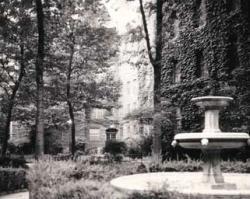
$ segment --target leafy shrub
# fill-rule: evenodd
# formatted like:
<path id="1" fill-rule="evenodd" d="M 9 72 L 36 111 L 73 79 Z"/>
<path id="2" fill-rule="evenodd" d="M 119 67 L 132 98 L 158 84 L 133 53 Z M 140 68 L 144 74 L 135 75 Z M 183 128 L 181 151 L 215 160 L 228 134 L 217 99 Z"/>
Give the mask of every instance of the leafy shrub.
<path id="1" fill-rule="evenodd" d="M 18 168 L 0 168 L 0 192 L 12 192 L 16 190 L 27 188 L 27 183 L 25 175 L 26 173 L 24 169 Z"/>
<path id="2" fill-rule="evenodd" d="M 10 142 L 9 144 L 8 142 L 8 149 L 11 154 L 19 154 L 17 155 L 29 154 L 33 153 L 33 151 L 32 144 L 30 143 L 23 143 L 15 144 Z"/>
<path id="3" fill-rule="evenodd" d="M 46 159 L 37 161 L 32 168 L 28 170 L 27 178 L 29 183 L 29 187 L 30 193 L 32 199 L 41 199 L 48 198 L 52 199 L 56 198 L 65 199 L 83 198 L 90 199 L 96 199 L 103 198 L 107 199 L 114 198 L 118 199 L 118 196 L 113 197 L 112 194 L 114 194 L 109 183 L 111 179 L 123 175 L 127 175 L 135 173 L 138 166 L 138 162 L 133 164 L 126 162 L 119 164 L 114 163 L 105 165 L 91 165 L 86 162 L 75 162 L 70 160 L 68 161 L 56 161 L 51 158 Z"/>
<path id="4" fill-rule="evenodd" d="M 150 172 L 164 172 L 162 171 L 169 172 L 193 172 L 202 171 L 202 164 L 204 164 L 200 161 L 193 160 L 185 161 L 181 160 L 183 161 L 165 161 L 162 165 L 158 165 L 152 164 L 148 166 Z M 221 164 L 221 168 L 223 172 L 242 173 L 250 173 L 250 162 L 232 161 L 222 161 Z"/>
<path id="5" fill-rule="evenodd" d="M 106 153 L 108 153 L 112 155 L 112 158 L 114 161 L 121 162 L 122 158 L 122 154 L 125 154 L 127 150 L 127 146 L 126 146 L 125 142 L 113 141 L 108 141 L 108 143 L 107 141 L 103 150 Z"/>
<path id="6" fill-rule="evenodd" d="M 140 148 L 136 146 L 136 147 L 133 146 L 129 148 L 128 151 L 128 155 L 127 153 L 128 157 L 129 157 L 133 159 L 139 158 L 137 159 L 142 158 L 142 153 Z"/>
<path id="7" fill-rule="evenodd" d="M 136 142 L 138 143 L 131 145 L 128 149 L 128 156 L 133 159 L 145 157 L 150 155 L 152 150 L 151 151 L 152 141 L 152 136 L 144 136 L 146 137 L 141 137 L 141 139 Z"/>
<path id="8" fill-rule="evenodd" d="M 4 157 L 0 157 L 0 165 L 1 167 L 5 167 L 6 169 L 6 167 L 19 168 L 19 167 L 23 168 L 27 168 L 25 159 L 23 158 L 18 158 Z"/>

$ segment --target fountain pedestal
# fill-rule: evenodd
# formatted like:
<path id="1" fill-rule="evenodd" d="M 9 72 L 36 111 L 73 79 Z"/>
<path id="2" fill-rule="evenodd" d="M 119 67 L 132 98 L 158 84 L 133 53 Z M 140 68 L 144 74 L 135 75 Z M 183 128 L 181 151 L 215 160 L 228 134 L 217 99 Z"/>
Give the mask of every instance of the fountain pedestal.
<path id="1" fill-rule="evenodd" d="M 203 177 L 202 181 L 205 183 L 208 183 L 213 181 L 213 179 L 215 183 L 224 183 L 224 179 L 222 175 L 220 164 L 220 151 L 218 150 L 205 150 L 203 151 L 204 157 L 203 173 Z"/>

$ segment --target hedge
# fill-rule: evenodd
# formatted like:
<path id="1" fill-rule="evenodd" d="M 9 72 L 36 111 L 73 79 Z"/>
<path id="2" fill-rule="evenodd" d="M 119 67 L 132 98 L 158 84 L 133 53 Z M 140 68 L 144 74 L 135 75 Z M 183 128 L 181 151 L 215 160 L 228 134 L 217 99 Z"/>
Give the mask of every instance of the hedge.
<path id="1" fill-rule="evenodd" d="M 23 189 L 27 188 L 26 173 L 26 172 L 24 169 L 20 168 L 0 168 L 0 193 L 5 192 L 14 192 L 14 191 Z"/>

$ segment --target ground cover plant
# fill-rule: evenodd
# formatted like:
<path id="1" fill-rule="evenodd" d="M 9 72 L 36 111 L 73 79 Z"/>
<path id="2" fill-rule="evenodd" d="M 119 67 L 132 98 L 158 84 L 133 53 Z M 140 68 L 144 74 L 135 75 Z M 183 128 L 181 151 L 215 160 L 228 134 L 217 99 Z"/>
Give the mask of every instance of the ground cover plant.
<path id="1" fill-rule="evenodd" d="M 201 171 L 202 167 L 202 163 L 199 161 L 188 160 L 190 161 L 166 161 L 160 166 L 153 165 L 152 163 L 146 163 L 144 164 L 139 161 L 132 161 L 117 163 L 116 162 L 101 164 L 90 164 L 89 161 L 77 161 L 75 162 L 70 160 L 64 161 L 56 161 L 48 157 L 45 159 L 37 161 L 33 167 L 28 172 L 27 178 L 29 183 L 29 188 L 31 199 L 41 199 L 45 198 L 56 199 L 82 199 L 80 198 L 89 199 L 147 199 L 166 199 L 170 198 L 172 199 L 183 198 L 183 196 L 173 193 L 169 193 L 165 190 L 161 193 L 154 192 L 146 194 L 135 193 L 126 195 L 112 188 L 110 184 L 110 180 L 116 177 L 132 174 L 139 173 L 141 172 L 141 168 L 143 167 L 143 172 L 171 171 L 191 172 L 189 171 Z M 222 163 L 222 168 L 224 172 L 244 172 L 242 173 L 250 172 L 250 162 L 234 162 L 226 161 Z"/>

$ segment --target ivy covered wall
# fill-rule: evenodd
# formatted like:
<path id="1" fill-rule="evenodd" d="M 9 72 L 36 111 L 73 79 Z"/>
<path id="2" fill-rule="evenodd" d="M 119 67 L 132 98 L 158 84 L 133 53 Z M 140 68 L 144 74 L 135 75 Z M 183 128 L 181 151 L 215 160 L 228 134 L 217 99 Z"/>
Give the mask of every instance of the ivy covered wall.
<path id="1" fill-rule="evenodd" d="M 228 109 L 223 110 L 220 117 L 220 124 L 222 131 L 239 131 L 250 132 L 250 0 L 187 0 L 183 1 L 179 0 L 169 0 L 164 3 L 163 10 L 163 55 L 162 60 L 163 64 L 162 73 L 162 97 L 169 103 L 172 108 L 176 108 L 176 113 L 181 115 L 181 132 L 200 131 L 203 129 L 203 111 L 190 102 L 191 98 L 199 96 L 211 95 L 225 95 L 235 98 Z"/>

